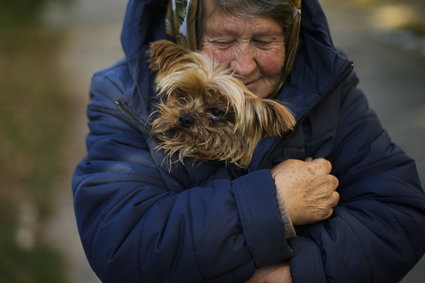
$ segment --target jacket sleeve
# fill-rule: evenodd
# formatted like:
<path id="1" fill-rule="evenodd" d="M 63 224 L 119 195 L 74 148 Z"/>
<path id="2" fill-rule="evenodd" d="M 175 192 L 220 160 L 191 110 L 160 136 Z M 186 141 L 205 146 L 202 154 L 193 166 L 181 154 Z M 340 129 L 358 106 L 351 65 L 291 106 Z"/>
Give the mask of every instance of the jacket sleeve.
<path id="1" fill-rule="evenodd" d="M 275 187 L 269 170 L 257 171 L 233 180 L 223 177 L 212 180 L 201 186 L 181 187 L 169 188 L 164 179 L 160 166 L 156 166 L 143 136 L 122 119 L 113 101 L 123 95 L 123 90 L 119 83 L 114 82 L 99 73 L 92 81 L 91 100 L 88 108 L 89 126 L 90 131 L 87 140 L 88 154 L 75 171 L 73 185 L 76 219 L 86 255 L 93 269 L 103 282 L 240 282 L 249 278 L 257 267 L 288 259 L 290 255 L 290 249 L 284 238 L 283 224 L 275 195 Z"/>
<path id="2" fill-rule="evenodd" d="M 290 241 L 295 255 L 290 264 L 294 283 L 303 282 L 399 282 L 421 257 L 425 250 L 425 198 L 419 180 L 414 161 L 392 142 L 373 111 L 369 108 L 365 97 L 360 90 L 354 89 L 343 97 L 335 95 L 323 102 L 318 109 L 312 113 L 310 119 L 312 124 L 317 120 L 325 120 L 329 117 L 338 117 L 336 131 L 329 126 L 328 131 L 320 133 L 316 149 L 309 149 L 317 154 L 329 159 L 333 165 L 333 172 L 339 179 L 340 202 L 331 218 L 325 221 L 305 227 L 297 227 L 298 237 Z M 330 149 L 324 148 L 325 140 L 332 140 L 334 146 Z M 338 110 L 335 103 L 341 106 Z M 327 125 L 334 123 L 328 120 Z"/>

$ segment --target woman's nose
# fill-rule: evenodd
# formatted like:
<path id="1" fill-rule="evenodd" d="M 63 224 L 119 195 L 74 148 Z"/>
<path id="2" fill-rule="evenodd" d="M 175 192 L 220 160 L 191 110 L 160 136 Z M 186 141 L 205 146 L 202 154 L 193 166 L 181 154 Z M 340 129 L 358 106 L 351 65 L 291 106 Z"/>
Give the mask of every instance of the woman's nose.
<path id="1" fill-rule="evenodd" d="M 231 62 L 231 67 L 235 72 L 238 75 L 244 77 L 248 77 L 254 72 L 257 67 L 257 64 L 255 58 L 255 52 L 254 47 L 248 45 L 243 47 L 236 50 L 235 49 L 235 53 Z"/>

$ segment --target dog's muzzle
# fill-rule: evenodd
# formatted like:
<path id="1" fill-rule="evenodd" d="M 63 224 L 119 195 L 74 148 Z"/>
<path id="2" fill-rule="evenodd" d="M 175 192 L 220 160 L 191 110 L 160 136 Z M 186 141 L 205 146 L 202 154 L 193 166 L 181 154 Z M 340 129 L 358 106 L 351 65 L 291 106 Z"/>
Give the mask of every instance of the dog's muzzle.
<path id="1" fill-rule="evenodd" d="M 188 128 L 194 124 L 195 120 L 190 114 L 182 114 L 178 119 L 178 123 L 181 127 L 186 128 Z"/>

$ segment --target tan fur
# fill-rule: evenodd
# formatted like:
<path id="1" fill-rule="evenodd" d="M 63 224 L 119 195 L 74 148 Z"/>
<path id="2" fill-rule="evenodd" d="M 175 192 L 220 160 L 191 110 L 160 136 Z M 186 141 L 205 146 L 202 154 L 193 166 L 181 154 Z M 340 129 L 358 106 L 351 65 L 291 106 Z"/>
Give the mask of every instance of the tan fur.
<path id="1" fill-rule="evenodd" d="M 239 166 L 246 166 L 250 164 L 255 147 L 261 139 L 272 136 L 281 136 L 284 132 L 294 129 L 295 119 L 289 110 L 278 102 L 268 99 L 260 99 L 247 89 L 245 85 L 232 75 L 232 71 L 222 65 L 215 63 L 206 56 L 199 52 L 190 52 L 178 45 L 170 41 L 163 40 L 152 43 L 149 50 L 151 69 L 157 71 L 156 81 L 156 90 L 162 98 L 153 117 L 152 124 L 152 134 L 159 142 L 158 149 L 164 150 L 170 163 L 175 155 L 181 163 L 186 158 L 191 158 L 199 160 L 215 160 L 229 162 Z M 223 114 L 217 116 L 217 112 Z"/>

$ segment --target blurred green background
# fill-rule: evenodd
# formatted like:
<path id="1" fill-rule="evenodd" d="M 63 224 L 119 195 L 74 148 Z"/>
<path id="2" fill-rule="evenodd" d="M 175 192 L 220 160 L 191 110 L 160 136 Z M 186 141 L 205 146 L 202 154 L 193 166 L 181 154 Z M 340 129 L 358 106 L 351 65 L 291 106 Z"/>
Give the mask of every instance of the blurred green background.
<path id="1" fill-rule="evenodd" d="M 0 0 L 0 179 L 2 183 L 0 190 L 0 283 L 54 282 L 67 283 L 91 283 L 98 282 L 85 259 L 77 234 L 73 212 L 70 178 L 75 165 L 84 154 L 84 136 L 87 132 L 85 114 L 90 78 L 92 73 L 113 63 L 122 56 L 119 40 L 120 29 L 127 0 Z M 425 152 L 423 148 L 425 137 L 425 67 L 425 4 L 423 0 L 345 0 L 323 0 L 324 9 L 328 15 L 336 44 L 345 50 L 354 63 L 361 80 L 361 85 L 393 138 L 417 161 L 422 181 L 425 176 Z M 422 261 L 404 282 L 425 282 L 425 265 Z"/>
<path id="2" fill-rule="evenodd" d="M 72 209 L 71 178 L 72 172 L 79 159 L 84 155 L 85 111 L 91 74 L 121 57 L 119 42 L 119 30 L 126 2 L 122 0 L 85 0 L 0 0 L 0 178 L 2 185 L 0 189 L 0 282 L 15 283 L 38 282 L 43 283 L 98 282 L 87 264 L 79 241 Z"/>
<path id="3" fill-rule="evenodd" d="M 0 179 L 2 184 L 0 190 L 0 282 L 66 282 L 64 275 L 65 266 L 62 255 L 41 238 L 43 223 L 52 213 L 53 184 L 63 168 L 60 161 L 60 154 L 63 149 L 65 133 L 69 130 L 66 121 L 71 118 L 71 108 L 60 81 L 57 63 L 57 57 L 63 43 L 63 33 L 46 29 L 41 23 L 41 17 L 49 3 L 54 1 L 69 5 L 71 0 L 0 0 L 0 119 L 1 123 L 0 142 Z"/>

